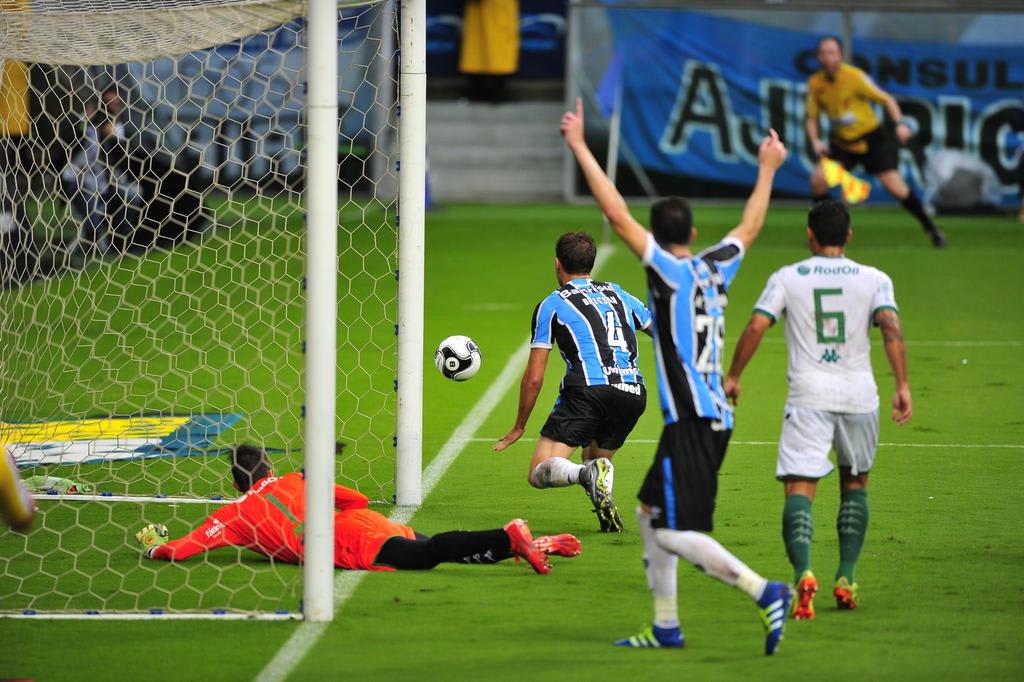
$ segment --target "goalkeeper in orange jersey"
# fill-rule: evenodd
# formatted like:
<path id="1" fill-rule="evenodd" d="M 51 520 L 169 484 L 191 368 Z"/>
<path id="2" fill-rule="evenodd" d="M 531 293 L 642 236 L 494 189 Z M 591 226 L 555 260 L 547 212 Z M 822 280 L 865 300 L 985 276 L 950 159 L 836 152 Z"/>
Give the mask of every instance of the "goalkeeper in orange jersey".
<path id="1" fill-rule="evenodd" d="M 14 530 L 25 531 L 30 527 L 34 518 L 35 509 L 31 496 L 20 480 L 14 459 L 6 452 L 4 447 L 0 444 L 0 517 Z"/>
<path id="2" fill-rule="evenodd" d="M 805 129 L 816 157 L 828 157 L 851 171 L 858 165 L 877 178 L 889 193 L 918 220 L 935 247 L 945 247 L 946 236 L 932 221 L 918 198 L 899 174 L 898 145 L 907 142 L 914 134 L 905 122 L 899 105 L 893 97 L 879 88 L 867 74 L 860 69 L 844 62 L 843 48 L 839 39 L 831 35 L 819 40 L 816 56 L 822 68 L 808 79 Z M 822 165 L 818 162 L 811 176 L 811 187 L 815 200 L 827 198 L 828 187 Z M 881 104 L 896 124 L 894 140 L 891 131 L 880 122 L 872 106 L 873 102 Z M 830 123 L 830 142 L 822 142 L 819 117 L 824 112 Z"/>
<path id="3" fill-rule="evenodd" d="M 369 498 L 354 489 L 335 484 L 334 501 L 334 564 L 338 568 L 371 570 L 430 569 L 443 562 L 489 564 L 516 556 L 526 560 L 537 573 L 546 574 L 551 569 L 547 554 L 574 556 L 580 552 L 580 541 L 568 534 L 533 538 L 527 524 L 521 519 L 513 519 L 502 529 L 478 531 L 451 531 L 432 536 L 425 536 L 368 508 Z M 302 563 L 305 510 L 305 483 L 303 473 L 290 473 L 277 478 L 273 475 L 268 457 L 261 447 L 240 444 L 231 453 L 231 471 L 235 487 L 245 494 L 237 500 L 220 508 L 188 535 L 171 541 L 164 525 L 150 524 L 135 534 L 149 559 L 180 561 L 200 553 L 226 546 L 241 546 L 286 563 Z"/>

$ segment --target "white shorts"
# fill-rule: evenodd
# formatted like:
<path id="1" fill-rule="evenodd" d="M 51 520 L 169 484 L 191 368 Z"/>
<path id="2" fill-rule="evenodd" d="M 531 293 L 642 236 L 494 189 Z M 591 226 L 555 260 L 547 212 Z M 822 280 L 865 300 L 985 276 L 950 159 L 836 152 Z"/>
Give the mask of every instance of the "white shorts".
<path id="1" fill-rule="evenodd" d="M 879 415 L 877 410 L 869 413 L 841 413 L 817 410 L 786 404 L 779 443 L 776 478 L 795 477 L 818 479 L 829 474 L 833 468 L 828 456 L 831 449 L 835 449 L 837 465 L 842 468 L 849 467 L 853 475 L 864 474 L 871 470 L 877 449 L 879 434 Z"/>

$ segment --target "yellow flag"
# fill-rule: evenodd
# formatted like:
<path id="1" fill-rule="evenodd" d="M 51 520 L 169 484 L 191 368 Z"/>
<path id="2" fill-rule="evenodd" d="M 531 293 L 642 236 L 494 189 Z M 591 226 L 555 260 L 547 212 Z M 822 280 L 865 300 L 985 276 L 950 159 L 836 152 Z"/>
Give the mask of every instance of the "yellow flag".
<path id="1" fill-rule="evenodd" d="M 852 174 L 836 161 L 822 157 L 821 162 L 826 182 L 829 187 L 841 186 L 845 201 L 850 204 L 856 204 L 864 201 L 869 197 L 871 186 L 869 182 Z"/>

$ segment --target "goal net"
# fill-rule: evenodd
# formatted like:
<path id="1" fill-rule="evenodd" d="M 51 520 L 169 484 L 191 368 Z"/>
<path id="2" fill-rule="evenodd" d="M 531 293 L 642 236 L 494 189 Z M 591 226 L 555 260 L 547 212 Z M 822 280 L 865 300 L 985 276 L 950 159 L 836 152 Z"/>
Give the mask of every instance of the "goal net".
<path id="1" fill-rule="evenodd" d="M 306 3 L 292 0 L 0 0 L 0 439 L 37 495 L 36 527 L 26 535 L 0 530 L 0 614 L 297 614 L 302 596 L 302 568 L 272 561 L 244 549 L 223 549 L 174 564 L 144 560 L 134 534 L 147 523 L 163 523 L 179 538 L 239 493 L 232 489 L 227 454 L 230 445 L 245 442 L 267 446 L 277 474 L 303 468 L 307 229 L 305 225 L 307 56 Z M 338 118 L 336 184 L 338 195 L 337 395 L 335 433 L 347 447 L 336 455 L 335 478 L 377 500 L 391 501 L 394 492 L 397 298 L 397 154 L 395 11 L 392 3 L 340 2 L 337 12 Z"/>

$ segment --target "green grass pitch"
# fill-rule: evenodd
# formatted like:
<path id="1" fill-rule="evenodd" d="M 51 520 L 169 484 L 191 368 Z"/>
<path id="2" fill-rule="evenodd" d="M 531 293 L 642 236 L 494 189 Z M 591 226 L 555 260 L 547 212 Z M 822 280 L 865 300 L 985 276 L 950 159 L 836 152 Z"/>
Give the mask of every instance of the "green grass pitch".
<path id="1" fill-rule="evenodd" d="M 554 356 L 526 439 L 501 454 L 490 452 L 488 440 L 503 435 L 514 419 L 516 389 L 505 396 L 411 522 L 423 532 L 499 526 L 516 515 L 527 518 L 536 532 L 575 532 L 584 543 L 581 557 L 556 560 L 552 575 L 542 577 L 512 562 L 490 567 L 443 566 L 431 572 L 369 574 L 290 679 L 417 679 L 1012 680 L 1024 678 L 1024 588 L 1019 580 L 1024 516 L 1024 326 L 1019 295 L 1024 289 L 1024 231 L 1010 218 L 949 218 L 941 221 L 952 246 L 935 252 L 908 216 L 892 209 L 855 210 L 850 257 L 882 268 L 893 277 L 907 341 L 916 417 L 901 429 L 884 419 L 892 382 L 877 338 L 873 357 L 883 403 L 882 444 L 870 484 L 871 521 L 858 572 L 862 605 L 854 612 L 835 612 L 823 588 L 815 622 L 788 622 L 786 640 L 775 658 L 763 657 L 761 627 L 746 596 L 680 565 L 680 614 L 688 645 L 684 651 L 631 651 L 609 646 L 612 639 L 639 631 L 652 617 L 632 511 L 634 493 L 650 461 L 661 424 L 653 390 L 646 415 L 616 459 L 616 492 L 628 531 L 620 536 L 601 535 L 580 489 L 535 491 L 524 480 L 535 434 L 557 390 L 562 363 Z M 526 338 L 533 305 L 554 287 L 553 243 L 563 230 L 586 229 L 600 235 L 599 215 L 592 206 L 446 206 L 428 215 L 424 460 L 434 456 Z M 288 622 L 31 622 L 0 619 L 0 678 L 70 679 L 252 679 L 298 626 Z M 142 563 L 137 554 L 101 528 L 110 519 L 129 525 L 162 512 L 160 506 L 120 513 L 98 505 L 49 515 L 28 547 L 66 549 L 59 562 L 109 562 L 110 577 L 88 589 L 113 594 L 122 589 L 180 608 L 211 607 L 227 598 L 242 608 L 294 607 L 298 595 L 294 569 L 273 570 L 258 556 L 222 550 L 191 571 Z M 715 536 L 760 573 L 781 580 L 791 576 L 780 537 L 781 487 L 774 479 L 774 449 L 785 392 L 785 347 L 777 327 L 745 373 L 736 430 L 721 476 Z M 271 435 L 296 458 L 301 447 L 300 374 L 276 371 L 278 358 L 266 350 L 253 376 L 269 388 L 263 401 L 210 384 L 211 408 L 242 410 L 253 417 L 224 440 Z M 734 343 L 769 273 L 805 255 L 803 210 L 776 208 L 730 290 L 727 339 Z M 192 268 L 194 284 L 230 290 L 236 268 L 253 254 L 293 246 L 302 222 L 266 226 L 270 242 L 247 241 L 245 223 L 265 220 L 258 214 L 239 217 L 242 240 L 227 259 L 191 246 L 116 266 L 159 273 L 172 266 Z M 98 391 L 79 386 L 60 399 L 77 410 L 116 404 L 126 381 L 141 392 L 171 360 L 147 356 L 117 377 L 97 376 Z M 454 332 L 472 336 L 484 350 L 484 369 L 467 384 L 447 383 L 429 366 L 433 343 Z M 814 569 L 826 587 L 836 564 L 837 482 L 823 481 L 815 507 Z M 283 337 L 272 344 L 286 355 L 301 332 L 301 308 L 269 306 L 281 315 L 268 320 L 259 300 L 233 302 L 238 327 Z M 364 403 L 343 402 L 339 409 L 364 412 L 358 421 L 338 414 L 342 437 L 351 426 L 359 449 L 389 453 L 392 424 L 373 419 L 386 392 Z M 221 463 L 176 461 L 178 491 L 223 492 Z M 695 210 L 700 245 L 710 244 L 736 223 L 739 207 L 700 207 Z M 620 245 L 598 275 L 641 295 L 644 273 Z M 338 328 L 343 345 L 388 347 L 391 329 Z M 353 393 L 390 373 L 347 367 L 342 356 L 338 371 Z M 361 231 L 347 247 L 363 261 L 375 259 L 377 235 Z M 342 257 L 342 278 L 355 297 L 377 285 L 366 277 L 347 276 Z M 364 481 L 382 479 L 356 458 L 341 475 Z M 175 510 L 173 532 L 181 533 L 202 509 Z M 15 583 L 0 578 L 0 607 L 12 608 Z M 302 261 L 283 258 L 280 278 L 294 283 Z M 641 340 L 642 368 L 653 386 L 651 343 Z M 7 553 L 19 546 L 0 533 L 0 561 L 25 561 Z M 147 476 L 118 475 L 136 486 L 168 473 L 156 468 Z M 119 341 L 101 324 L 98 337 L 116 356 Z M 383 319 L 393 302 L 384 299 L 369 316 Z M 383 289 L 391 267 L 378 258 L 379 283 Z M 232 351 L 224 338 L 207 362 Z M 112 551 L 90 558 L 90 541 Z M 197 592 L 216 583 L 215 593 L 202 599 Z M 20 343 L 5 329 L 3 345 Z M 83 325 L 83 339 L 98 331 Z"/>

